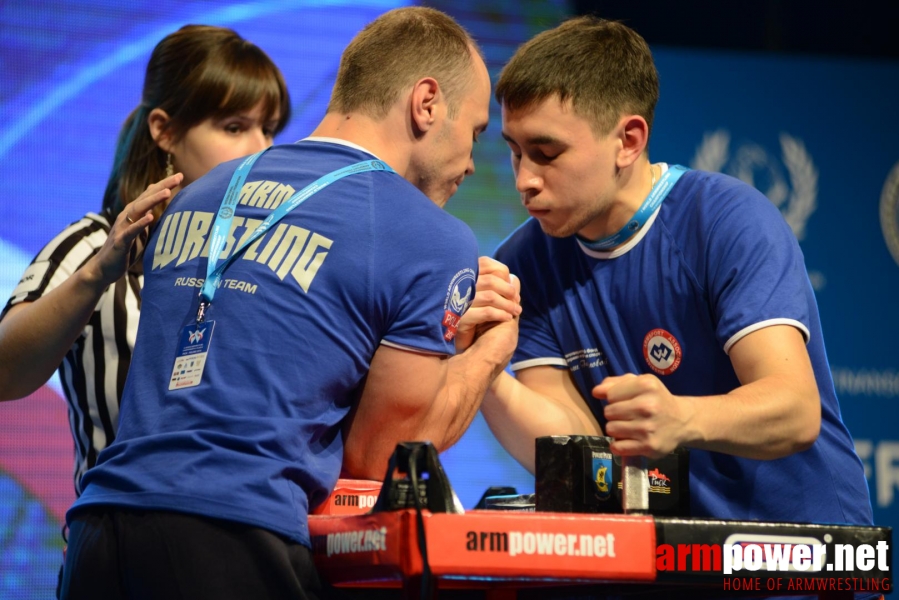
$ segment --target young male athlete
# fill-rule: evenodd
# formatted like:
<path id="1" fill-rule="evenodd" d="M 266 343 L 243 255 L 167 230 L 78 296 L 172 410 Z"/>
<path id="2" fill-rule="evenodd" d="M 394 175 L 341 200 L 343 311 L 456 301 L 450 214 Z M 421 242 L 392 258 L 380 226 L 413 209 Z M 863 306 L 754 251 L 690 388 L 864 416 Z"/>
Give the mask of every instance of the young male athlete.
<path id="1" fill-rule="evenodd" d="M 730 519 L 871 524 L 872 514 L 863 468 L 841 416 L 829 368 L 816 303 L 797 241 L 777 209 L 760 192 L 732 177 L 649 161 L 647 149 L 660 84 L 650 51 L 641 36 L 619 23 L 583 16 L 542 33 L 521 47 L 502 72 L 494 94 L 502 106 L 504 135 L 511 151 L 517 189 L 531 217 L 501 245 L 493 260 L 483 259 L 475 306 L 503 309 L 515 303 L 508 272 L 520 277 L 522 305 L 519 342 L 511 364 L 515 377 L 503 374 L 494 381 L 481 409 L 494 434 L 517 460 L 533 472 L 535 437 L 559 434 L 609 435 L 615 455 L 660 457 L 678 447 L 689 447 L 692 515 Z"/>

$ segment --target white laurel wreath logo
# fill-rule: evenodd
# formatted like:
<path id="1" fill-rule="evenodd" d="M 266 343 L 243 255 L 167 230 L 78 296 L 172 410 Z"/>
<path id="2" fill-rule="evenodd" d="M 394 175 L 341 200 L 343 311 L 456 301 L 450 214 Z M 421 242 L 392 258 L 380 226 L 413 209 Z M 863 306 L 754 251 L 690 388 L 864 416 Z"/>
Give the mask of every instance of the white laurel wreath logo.
<path id="1" fill-rule="evenodd" d="M 880 205 L 880 219 L 885 241 L 890 252 L 895 261 L 899 266 L 899 161 L 891 170 L 884 185 L 881 196 Z"/>
<path id="2" fill-rule="evenodd" d="M 783 162 L 790 176 L 792 190 L 789 201 L 781 211 L 798 240 L 802 240 L 805 234 L 806 222 L 817 206 L 818 171 L 801 141 L 783 132 L 780 136 L 780 142 L 783 155 Z M 716 172 L 721 172 L 729 159 L 730 134 L 725 130 L 720 130 L 705 134 L 702 142 L 691 164 L 694 169 Z"/>

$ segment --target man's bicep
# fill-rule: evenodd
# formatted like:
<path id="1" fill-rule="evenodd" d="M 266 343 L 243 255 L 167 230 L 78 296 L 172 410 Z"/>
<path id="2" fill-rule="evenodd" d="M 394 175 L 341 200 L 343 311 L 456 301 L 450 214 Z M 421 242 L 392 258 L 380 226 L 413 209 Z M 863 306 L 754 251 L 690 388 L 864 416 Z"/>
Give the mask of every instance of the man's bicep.
<path id="1" fill-rule="evenodd" d="M 359 400 L 346 429 L 344 471 L 347 476 L 381 479 L 384 475 L 387 462 L 398 442 L 415 440 L 408 437 L 415 435 L 416 426 L 429 411 L 433 410 L 436 399 L 446 380 L 447 370 L 447 356 L 420 353 L 381 345 L 375 353 Z"/>
<path id="2" fill-rule="evenodd" d="M 374 354 L 360 404 L 360 409 L 371 407 L 372 409 L 389 408 L 402 414 L 418 412 L 429 407 L 439 390 L 444 386 L 447 370 L 447 356 L 401 349 L 381 344 Z"/>
<path id="3" fill-rule="evenodd" d="M 774 376 L 782 376 L 794 380 L 800 386 L 816 386 L 814 375 L 803 332 L 791 325 L 772 325 L 749 333 L 734 344 L 728 352 L 736 374 L 742 385 L 746 385 L 765 377 Z"/>

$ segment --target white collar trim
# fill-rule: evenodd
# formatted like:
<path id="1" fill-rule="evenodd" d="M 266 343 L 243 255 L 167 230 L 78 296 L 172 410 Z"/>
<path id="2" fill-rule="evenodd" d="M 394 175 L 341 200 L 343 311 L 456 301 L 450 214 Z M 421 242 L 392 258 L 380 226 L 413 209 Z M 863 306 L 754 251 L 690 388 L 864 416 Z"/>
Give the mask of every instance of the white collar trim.
<path id="1" fill-rule="evenodd" d="M 369 150 L 357 144 L 343 139 L 323 136 L 310 136 L 299 140 L 302 141 L 308 141 L 328 143 L 341 145 L 359 150 L 369 154 L 380 160 L 382 159 Z"/>
<path id="2" fill-rule="evenodd" d="M 625 254 L 637 245 L 649 231 L 657 217 L 661 208 L 661 204 L 647 220 L 645 224 L 636 235 L 623 245 L 616 248 L 610 251 L 596 251 L 591 249 L 586 246 L 576 237 L 575 238 L 582 251 L 589 256 L 598 259 L 604 260 L 616 258 Z M 662 168 L 662 175 L 669 169 L 667 163 L 659 163 Z"/>

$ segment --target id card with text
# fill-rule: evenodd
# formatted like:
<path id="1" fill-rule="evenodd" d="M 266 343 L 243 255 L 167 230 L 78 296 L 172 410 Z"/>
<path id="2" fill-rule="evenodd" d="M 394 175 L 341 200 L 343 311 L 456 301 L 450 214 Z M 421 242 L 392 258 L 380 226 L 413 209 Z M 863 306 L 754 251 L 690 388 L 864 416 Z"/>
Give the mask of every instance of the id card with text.
<path id="1" fill-rule="evenodd" d="M 197 386 L 201 381 L 214 327 L 216 321 L 206 321 L 200 324 L 190 324 L 183 328 L 170 380 L 169 390 L 174 390 Z"/>

